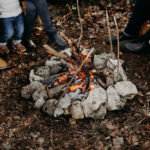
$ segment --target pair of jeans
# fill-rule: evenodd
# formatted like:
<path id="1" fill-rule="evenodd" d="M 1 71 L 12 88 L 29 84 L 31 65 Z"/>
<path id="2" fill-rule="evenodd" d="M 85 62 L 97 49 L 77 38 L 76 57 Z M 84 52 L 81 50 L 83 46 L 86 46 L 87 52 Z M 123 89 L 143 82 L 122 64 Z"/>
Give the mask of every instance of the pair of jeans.
<path id="1" fill-rule="evenodd" d="M 125 30 L 125 34 L 126 33 L 132 36 L 136 36 L 134 37 L 138 36 L 138 34 L 142 25 L 144 24 L 144 22 L 150 19 L 150 0 L 136 0 L 136 3 L 134 9 L 133 7 L 133 12 L 132 16 L 129 21 Z M 150 39 L 150 32 L 149 30 L 143 38 L 148 39 Z"/>
<path id="2" fill-rule="evenodd" d="M 1 29 L 0 39 L 0 43 L 7 43 L 8 40 L 12 38 L 13 38 L 14 41 L 19 41 L 23 38 L 22 37 L 24 30 L 24 22 L 23 18 L 22 13 L 18 15 L 18 16 L 6 18 L 0 18 L 0 26 L 2 30 Z"/>
<path id="3" fill-rule="evenodd" d="M 39 15 L 41 19 L 45 29 L 47 33 L 52 33 L 56 32 L 52 25 L 49 11 L 48 6 L 46 0 L 27 0 L 26 3 L 26 8 L 25 25 L 25 38 L 29 39 L 32 33 L 32 30 L 36 20 L 37 16 L 38 15 Z"/>

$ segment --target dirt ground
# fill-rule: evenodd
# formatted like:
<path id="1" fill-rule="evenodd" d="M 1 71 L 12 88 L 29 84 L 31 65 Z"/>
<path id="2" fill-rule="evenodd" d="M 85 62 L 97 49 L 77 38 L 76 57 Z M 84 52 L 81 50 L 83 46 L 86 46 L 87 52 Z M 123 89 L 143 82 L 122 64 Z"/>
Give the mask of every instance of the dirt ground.
<path id="1" fill-rule="evenodd" d="M 32 101 L 27 101 L 21 97 L 21 88 L 29 83 L 29 73 L 32 68 L 44 64 L 45 60 L 49 57 L 42 45 L 48 42 L 48 38 L 44 31 L 39 36 L 34 34 L 32 38 L 37 46 L 37 52 L 27 52 L 21 55 L 19 55 L 12 51 L 10 53 L 5 59 L 9 64 L 9 68 L 0 72 L 0 149 L 9 150 L 64 150 L 145 150 L 150 150 L 150 112 L 146 109 L 150 106 L 146 95 L 150 92 L 150 54 L 144 54 L 122 53 L 120 57 L 125 61 L 124 67 L 130 80 L 137 86 L 139 93 L 133 100 L 129 100 L 121 111 L 108 112 L 104 120 L 94 120 L 90 119 L 78 120 L 73 120 L 70 116 L 66 117 L 53 118 L 34 108 Z M 109 45 L 106 44 L 105 39 L 107 35 L 107 30 L 105 16 L 105 9 L 107 6 L 110 16 L 112 31 L 115 32 L 115 28 L 112 16 L 116 14 L 119 27 L 120 30 L 123 30 L 128 20 L 127 13 L 127 8 L 123 7 L 119 4 L 112 5 L 102 0 L 96 1 L 81 2 L 81 15 L 84 20 L 83 25 L 83 37 L 81 44 L 88 47 L 94 47 L 98 53 L 110 51 Z M 75 4 L 67 3 L 62 5 L 50 4 L 50 11 L 53 23 L 57 30 L 58 31 L 63 32 L 74 41 L 79 38 L 80 32 L 80 25 Z M 100 12 L 100 15 L 95 13 Z M 52 45 L 55 49 L 55 45 Z"/>

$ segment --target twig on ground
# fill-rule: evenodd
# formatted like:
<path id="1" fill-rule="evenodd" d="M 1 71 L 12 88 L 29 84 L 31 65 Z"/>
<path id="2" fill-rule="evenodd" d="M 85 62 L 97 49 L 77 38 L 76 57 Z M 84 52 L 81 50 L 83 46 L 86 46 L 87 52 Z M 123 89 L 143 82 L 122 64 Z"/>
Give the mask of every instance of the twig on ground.
<path id="1" fill-rule="evenodd" d="M 80 28 L 81 30 L 80 35 L 77 46 L 79 47 L 81 41 L 83 36 L 83 25 L 80 13 L 79 2 L 79 0 L 77 0 L 77 9 L 80 23 Z"/>
<path id="2" fill-rule="evenodd" d="M 106 16 L 107 26 L 108 34 L 110 43 L 111 55 L 112 59 L 113 57 L 113 46 L 112 42 L 111 31 L 110 26 L 109 17 L 107 9 L 106 10 Z"/>
<path id="3" fill-rule="evenodd" d="M 119 31 L 116 19 L 115 15 L 114 17 L 114 20 L 116 28 L 117 34 L 117 80 L 118 82 L 119 74 L 119 65 L 120 53 L 120 49 L 119 36 Z"/>

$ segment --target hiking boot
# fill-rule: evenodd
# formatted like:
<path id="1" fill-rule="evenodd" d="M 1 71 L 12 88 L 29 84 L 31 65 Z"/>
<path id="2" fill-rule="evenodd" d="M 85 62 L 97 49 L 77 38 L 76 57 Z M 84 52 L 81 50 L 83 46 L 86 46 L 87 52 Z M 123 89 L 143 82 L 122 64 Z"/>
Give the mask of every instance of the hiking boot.
<path id="1" fill-rule="evenodd" d="M 6 62 L 1 58 L 0 59 L 0 70 L 6 69 L 8 66 Z"/>
<path id="2" fill-rule="evenodd" d="M 123 41 L 131 40 L 135 38 L 135 37 L 129 35 L 124 32 L 120 32 L 122 33 L 119 33 L 119 40 L 120 42 Z M 117 36 L 113 35 L 111 36 L 112 42 L 112 44 L 116 45 L 117 43 Z M 109 45 L 110 44 L 109 35 L 106 39 L 106 41 Z"/>
<path id="3" fill-rule="evenodd" d="M 145 40 L 136 39 L 132 40 L 126 41 L 120 43 L 120 50 L 123 51 L 127 51 L 135 53 L 144 52 L 150 52 L 150 45 L 149 40 Z"/>
<path id="4" fill-rule="evenodd" d="M 51 42 L 55 42 L 57 45 L 57 46 L 61 48 L 65 48 L 67 45 L 66 41 L 56 33 L 48 33 L 49 38 Z"/>
<path id="5" fill-rule="evenodd" d="M 20 54 L 21 53 L 25 52 L 26 50 L 26 48 L 20 43 L 22 42 L 13 42 L 13 46 L 14 50 L 18 51 L 16 52 Z"/>
<path id="6" fill-rule="evenodd" d="M 9 49 L 8 49 L 7 45 L 0 45 L 0 54 L 5 55 L 9 53 Z"/>
<path id="7" fill-rule="evenodd" d="M 35 51 L 36 50 L 36 46 L 34 42 L 31 40 L 27 39 L 23 39 L 22 43 L 25 47 L 27 50 L 28 51 Z"/>

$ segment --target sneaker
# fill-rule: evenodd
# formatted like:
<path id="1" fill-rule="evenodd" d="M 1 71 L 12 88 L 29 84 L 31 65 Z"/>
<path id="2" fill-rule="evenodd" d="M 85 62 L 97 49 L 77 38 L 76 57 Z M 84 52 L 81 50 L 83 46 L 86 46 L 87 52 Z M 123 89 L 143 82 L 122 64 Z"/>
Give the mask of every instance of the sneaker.
<path id="1" fill-rule="evenodd" d="M 58 47 L 63 48 L 65 48 L 67 45 L 66 41 L 56 33 L 48 33 L 48 34 L 50 41 L 51 41 L 56 43 Z"/>
<path id="2" fill-rule="evenodd" d="M 16 49 L 17 53 L 22 53 L 26 51 L 26 48 L 20 43 L 22 42 L 13 42 L 13 47 L 15 51 Z"/>
<path id="3" fill-rule="evenodd" d="M 27 39 L 23 39 L 22 43 L 25 47 L 27 50 L 28 51 L 35 51 L 36 50 L 36 46 L 34 42 L 31 40 Z"/>
<path id="4" fill-rule="evenodd" d="M 1 58 L 0 59 L 0 70 L 6 69 L 8 66 L 6 62 Z"/>
<path id="5" fill-rule="evenodd" d="M 7 46 L 5 45 L 0 45 L 0 54 L 1 54 L 5 55 L 9 53 L 9 50 Z"/>
<path id="6" fill-rule="evenodd" d="M 125 41 L 135 39 L 135 37 L 129 35 L 124 32 L 121 32 L 119 35 L 119 41 L 122 42 L 120 41 Z M 113 35 L 111 37 L 112 40 L 112 44 L 115 44 L 113 45 L 117 44 L 117 36 Z M 106 39 L 106 41 L 109 45 L 110 44 L 109 35 Z"/>

